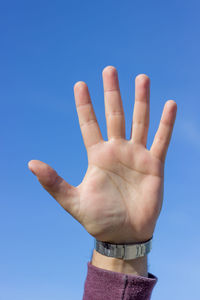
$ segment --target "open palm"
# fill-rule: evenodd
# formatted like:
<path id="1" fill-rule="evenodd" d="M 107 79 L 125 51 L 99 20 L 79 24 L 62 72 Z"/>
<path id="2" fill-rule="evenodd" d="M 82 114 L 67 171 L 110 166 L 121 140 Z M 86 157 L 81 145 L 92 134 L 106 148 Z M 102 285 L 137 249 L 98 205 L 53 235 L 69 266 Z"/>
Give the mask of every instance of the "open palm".
<path id="1" fill-rule="evenodd" d="M 116 243 L 146 241 L 151 238 L 162 206 L 164 177 L 164 163 L 174 124 L 177 110 L 176 103 L 172 100 L 166 101 L 159 127 L 150 150 L 146 150 L 146 145 L 149 122 L 150 79 L 143 74 L 137 76 L 135 82 L 135 101 L 131 137 L 129 141 L 125 137 L 125 121 L 118 80 L 117 71 L 114 67 L 108 66 L 103 70 L 103 79 L 108 141 L 103 140 L 95 115 L 90 98 L 87 86 L 84 82 L 75 83 L 74 92 L 81 131 L 88 155 L 88 168 L 82 183 L 76 187 L 71 186 L 63 179 L 48 165 L 40 161 L 33 160 L 29 162 L 29 167 L 43 186 L 60 204 L 66 210 L 84 226 L 89 233 L 99 240 Z"/>

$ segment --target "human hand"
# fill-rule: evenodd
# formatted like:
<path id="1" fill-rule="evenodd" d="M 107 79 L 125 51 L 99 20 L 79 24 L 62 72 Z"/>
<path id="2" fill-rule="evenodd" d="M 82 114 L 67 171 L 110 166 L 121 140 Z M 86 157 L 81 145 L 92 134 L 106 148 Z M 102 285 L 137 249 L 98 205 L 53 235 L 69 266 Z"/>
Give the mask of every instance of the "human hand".
<path id="1" fill-rule="evenodd" d="M 98 240 L 116 243 L 122 243 L 146 241 L 151 238 L 162 206 L 163 197 L 164 167 L 165 159 L 175 120 L 177 107 L 173 100 L 167 101 L 165 105 L 159 127 L 150 150 L 146 149 L 146 144 L 149 122 L 150 79 L 143 73 L 136 77 L 135 84 L 135 101 L 131 137 L 129 141 L 125 137 L 125 122 L 116 68 L 109 66 L 103 70 L 103 78 L 105 101 L 105 110 L 107 126 L 108 141 L 103 140 L 93 109 L 87 86 L 84 82 L 77 82 L 74 87 L 74 93 L 80 126 L 88 157 L 88 168 L 82 183 L 76 187 L 70 185 L 63 179 L 49 165 L 37 160 L 29 161 L 29 168 L 35 174 L 42 185 L 58 202 L 61 206 L 83 225 L 88 232 Z"/>

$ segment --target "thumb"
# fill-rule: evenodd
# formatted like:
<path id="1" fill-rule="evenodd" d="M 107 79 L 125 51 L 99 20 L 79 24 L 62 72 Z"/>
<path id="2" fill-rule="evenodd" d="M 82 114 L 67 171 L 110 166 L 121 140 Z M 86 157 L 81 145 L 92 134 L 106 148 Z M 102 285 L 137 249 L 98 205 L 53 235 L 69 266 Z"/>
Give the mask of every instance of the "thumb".
<path id="1" fill-rule="evenodd" d="M 32 160 L 28 162 L 28 167 L 37 178 L 38 180 L 47 192 L 53 196 L 59 204 L 75 218 L 78 219 L 79 205 L 79 197 L 77 189 L 73 186 L 67 183 L 64 179 L 60 177 L 54 169 L 47 164 L 38 160 Z"/>

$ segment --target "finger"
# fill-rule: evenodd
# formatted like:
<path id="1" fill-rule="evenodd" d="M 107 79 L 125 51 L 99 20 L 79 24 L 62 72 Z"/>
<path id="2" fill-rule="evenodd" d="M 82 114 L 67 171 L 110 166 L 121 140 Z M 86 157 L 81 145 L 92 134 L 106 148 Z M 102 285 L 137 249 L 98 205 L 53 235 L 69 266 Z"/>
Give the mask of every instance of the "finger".
<path id="1" fill-rule="evenodd" d="M 100 129 L 98 125 L 91 101 L 88 88 L 86 84 L 86 83 L 79 81 L 74 86 L 74 92 L 76 107 L 78 115 L 80 127 L 86 149 L 93 145 L 98 143 L 103 140 Z"/>
<path id="2" fill-rule="evenodd" d="M 175 121 L 176 117 L 177 107 L 177 103 L 172 100 L 170 100 L 165 103 L 160 123 L 152 145 L 150 151 L 153 155 L 160 159 L 164 163 L 165 159 L 167 151 L 170 141 Z"/>
<path id="3" fill-rule="evenodd" d="M 104 94 L 105 108 L 105 112 L 107 127 L 107 133 L 108 139 L 115 138 L 125 138 L 125 121 L 123 107 L 120 92 L 117 71 L 113 66 L 108 66 L 103 70 L 102 74 L 103 78 Z"/>
<path id="4" fill-rule="evenodd" d="M 78 216 L 78 193 L 75 187 L 74 187 L 69 184 L 57 174 L 55 170 L 45 163 L 38 160 L 31 160 L 28 164 L 29 169 L 33 172 L 33 174 L 37 176 L 37 178 L 41 184 L 57 201 L 60 205 L 74 217 L 77 218 Z"/>
<path id="5" fill-rule="evenodd" d="M 134 143 L 138 143 L 142 144 L 146 146 L 148 132 L 149 124 L 149 109 L 150 87 L 150 80 L 148 76 L 144 74 L 141 74 L 136 77 L 135 82 L 135 100 L 133 117 L 132 126 L 131 139 L 132 139 Z"/>

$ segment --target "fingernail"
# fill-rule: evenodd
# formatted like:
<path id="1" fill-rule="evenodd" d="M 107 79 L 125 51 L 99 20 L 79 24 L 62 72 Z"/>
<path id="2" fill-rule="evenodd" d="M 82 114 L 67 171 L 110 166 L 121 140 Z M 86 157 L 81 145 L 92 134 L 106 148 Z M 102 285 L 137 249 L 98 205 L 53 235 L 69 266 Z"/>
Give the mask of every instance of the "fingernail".
<path id="1" fill-rule="evenodd" d="M 36 176 L 36 174 L 31 167 L 30 163 L 31 165 L 31 162 L 28 162 L 28 167 L 31 172 Z"/>

